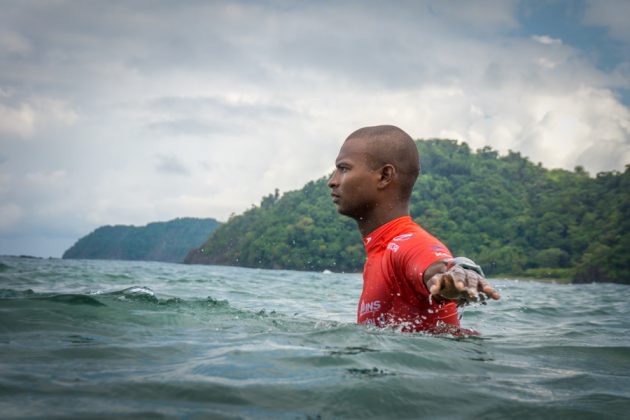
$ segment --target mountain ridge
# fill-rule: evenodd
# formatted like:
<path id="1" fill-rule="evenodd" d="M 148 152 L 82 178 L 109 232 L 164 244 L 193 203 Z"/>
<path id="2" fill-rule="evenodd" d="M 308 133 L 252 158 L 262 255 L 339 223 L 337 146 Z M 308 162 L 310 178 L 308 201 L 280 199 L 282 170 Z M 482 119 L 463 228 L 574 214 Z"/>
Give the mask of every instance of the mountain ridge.
<path id="1" fill-rule="evenodd" d="M 415 141 L 420 153 L 422 173 L 414 187 L 410 210 L 413 219 L 445 243 L 454 254 L 468 256 L 481 264 L 488 275 L 524 275 L 538 277 L 570 278 L 575 282 L 600 281 L 630 283 L 630 189 L 630 164 L 624 172 L 601 172 L 592 178 L 580 165 L 573 172 L 562 169 L 547 169 L 512 150 L 503 156 L 488 146 L 472 152 L 468 145 L 454 140 L 430 139 Z M 354 221 L 336 213 L 324 176 L 282 196 L 271 194 L 264 197 L 259 205 L 231 218 L 214 232 L 203 245 L 190 251 L 184 263 L 235 265 L 249 267 L 307 270 L 361 271 L 364 259 L 363 246 Z"/>
<path id="2" fill-rule="evenodd" d="M 107 225 L 99 227 L 89 234 L 79 239 L 74 245 L 64 252 L 62 259 L 109 259 L 182 262 L 190 249 L 203 243 L 207 238 L 220 224 L 217 220 L 210 218 L 177 218 L 172 220 L 163 222 L 153 222 L 143 226 L 121 225 Z"/>

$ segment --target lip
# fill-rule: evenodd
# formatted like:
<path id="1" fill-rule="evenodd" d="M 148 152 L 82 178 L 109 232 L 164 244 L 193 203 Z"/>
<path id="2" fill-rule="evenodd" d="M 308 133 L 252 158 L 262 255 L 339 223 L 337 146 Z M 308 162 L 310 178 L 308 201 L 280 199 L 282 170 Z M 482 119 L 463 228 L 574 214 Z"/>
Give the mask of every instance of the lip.
<path id="1" fill-rule="evenodd" d="M 340 197 L 338 194 L 331 193 L 333 194 L 331 194 L 332 200 L 335 204 L 336 203 L 339 201 Z"/>

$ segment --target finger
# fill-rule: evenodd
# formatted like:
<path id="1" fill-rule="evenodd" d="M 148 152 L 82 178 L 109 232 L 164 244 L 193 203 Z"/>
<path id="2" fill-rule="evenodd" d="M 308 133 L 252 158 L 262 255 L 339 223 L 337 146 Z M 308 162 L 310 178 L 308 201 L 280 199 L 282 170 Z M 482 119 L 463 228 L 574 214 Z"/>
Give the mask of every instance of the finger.
<path id="1" fill-rule="evenodd" d="M 461 294 L 456 288 L 454 284 L 454 280 L 452 275 L 447 272 L 438 275 L 438 279 L 439 283 L 437 283 L 430 288 L 431 295 L 438 295 L 444 298 L 449 299 L 457 299 Z"/>
<path id="2" fill-rule="evenodd" d="M 454 277 L 453 280 L 454 286 L 455 288 L 458 292 L 468 294 L 468 290 L 467 283 L 466 279 L 461 277 Z"/>
<path id="3" fill-rule="evenodd" d="M 465 271 L 466 285 L 465 291 L 469 300 L 474 301 L 478 301 L 478 290 L 477 290 L 479 279 L 479 275 L 475 272 L 467 270 Z"/>
<path id="4" fill-rule="evenodd" d="M 443 275 L 444 274 L 436 274 L 428 280 L 426 284 L 430 294 L 433 295 L 437 295 L 439 294 L 444 282 Z"/>
<path id="5" fill-rule="evenodd" d="M 488 296 L 495 300 L 499 300 L 500 299 L 500 295 L 487 281 L 482 279 L 479 283 L 479 288 Z"/>
<path id="6" fill-rule="evenodd" d="M 460 293 L 465 291 L 467 282 L 466 281 L 466 275 L 465 270 L 461 269 L 461 267 L 456 266 L 449 273 L 455 289 Z"/>

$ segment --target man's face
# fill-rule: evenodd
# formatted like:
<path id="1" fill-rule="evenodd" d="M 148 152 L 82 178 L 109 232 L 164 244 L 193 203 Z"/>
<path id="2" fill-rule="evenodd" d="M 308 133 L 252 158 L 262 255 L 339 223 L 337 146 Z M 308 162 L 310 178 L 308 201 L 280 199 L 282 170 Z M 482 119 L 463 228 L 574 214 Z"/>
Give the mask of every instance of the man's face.
<path id="1" fill-rule="evenodd" d="M 336 170 L 329 180 L 328 185 L 331 189 L 331 195 L 339 213 L 357 219 L 366 215 L 376 204 L 377 185 L 379 178 L 378 171 L 371 169 L 365 143 L 359 139 L 348 139 L 342 146 L 336 160 Z"/>

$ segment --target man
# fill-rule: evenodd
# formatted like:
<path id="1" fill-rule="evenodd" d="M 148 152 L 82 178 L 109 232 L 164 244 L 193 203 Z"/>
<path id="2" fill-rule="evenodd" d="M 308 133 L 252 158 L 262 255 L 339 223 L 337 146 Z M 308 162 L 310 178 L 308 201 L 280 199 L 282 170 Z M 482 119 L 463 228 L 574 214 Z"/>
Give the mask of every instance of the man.
<path id="1" fill-rule="evenodd" d="M 487 298 L 499 299 L 500 295 L 486 281 L 480 268 L 466 258 L 453 258 L 450 252 L 441 242 L 414 223 L 409 214 L 409 203 L 413 187 L 420 171 L 419 156 L 415 143 L 409 135 L 397 127 L 386 125 L 359 129 L 350 135 L 343 144 L 336 160 L 336 170 L 328 182 L 333 200 L 339 213 L 353 218 L 357 223 L 366 247 L 367 257 L 363 273 L 364 285 L 358 308 L 358 323 L 374 325 L 381 327 L 394 326 L 404 331 L 427 331 L 435 333 L 460 333 L 457 306 Z"/>

